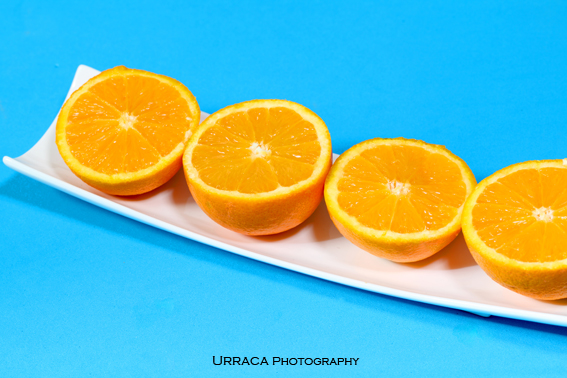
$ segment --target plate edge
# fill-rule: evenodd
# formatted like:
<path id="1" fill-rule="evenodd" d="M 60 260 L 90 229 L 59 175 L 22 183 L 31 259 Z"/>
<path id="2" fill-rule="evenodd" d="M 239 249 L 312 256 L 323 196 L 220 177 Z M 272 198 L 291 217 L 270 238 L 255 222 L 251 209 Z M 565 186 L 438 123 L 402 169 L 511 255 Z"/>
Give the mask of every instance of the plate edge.
<path id="1" fill-rule="evenodd" d="M 6 166 L 22 174 L 77 198 L 115 213 L 174 234 L 223 250 L 258 261 L 340 284 L 376 293 L 437 306 L 450 308 L 464 311 L 483 316 L 492 315 L 559 326 L 567 326 L 567 316 L 542 313 L 465 301 L 409 292 L 402 290 L 365 282 L 306 267 L 265 256 L 215 240 L 170 224 L 139 212 L 79 188 L 36 170 L 6 155 L 2 160 Z"/>

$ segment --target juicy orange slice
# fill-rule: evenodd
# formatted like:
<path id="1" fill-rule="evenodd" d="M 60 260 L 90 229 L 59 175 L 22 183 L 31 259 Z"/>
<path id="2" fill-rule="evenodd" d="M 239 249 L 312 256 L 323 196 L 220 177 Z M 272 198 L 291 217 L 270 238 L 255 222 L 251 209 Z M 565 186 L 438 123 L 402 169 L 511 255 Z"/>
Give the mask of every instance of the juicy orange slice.
<path id="1" fill-rule="evenodd" d="M 328 176 L 325 187 L 325 199 L 331 218 L 341 233 L 354 244 L 375 255 L 398 262 L 411 262 L 424 259 L 436 253 L 453 240 L 459 234 L 462 209 L 466 199 L 477 182 L 467 164 L 444 147 L 415 140 L 377 138 L 360 143 L 343 153 L 334 164 Z"/>
<path id="2" fill-rule="evenodd" d="M 255 235 L 273 234 L 285 231 L 300 224 L 316 209 L 322 198 L 324 181 L 331 164 L 331 143 L 328 131 L 323 121 L 313 112 L 299 104 L 282 100 L 254 100 L 230 106 L 211 115 L 204 121 L 190 140 L 184 155 L 184 168 L 188 185 L 194 198 L 205 213 L 222 226 L 240 233 Z"/>
<path id="3" fill-rule="evenodd" d="M 147 192 L 161 185 L 171 178 L 181 168 L 181 158 L 186 142 L 199 123 L 200 113 L 196 99 L 185 86 L 172 78 L 121 66 L 103 72 L 90 80 L 72 94 L 63 106 L 57 121 L 56 140 L 61 156 L 72 171 L 86 183 L 106 193 L 121 195 L 132 195 Z"/>
<path id="4" fill-rule="evenodd" d="M 468 246 L 474 258 L 492 279 L 507 288 L 527 296 L 540 299 L 558 299 L 567 297 L 567 160 L 551 160 L 549 161 L 533 161 L 515 164 L 497 172 L 482 181 L 467 201 L 463 215 L 463 232 Z"/>

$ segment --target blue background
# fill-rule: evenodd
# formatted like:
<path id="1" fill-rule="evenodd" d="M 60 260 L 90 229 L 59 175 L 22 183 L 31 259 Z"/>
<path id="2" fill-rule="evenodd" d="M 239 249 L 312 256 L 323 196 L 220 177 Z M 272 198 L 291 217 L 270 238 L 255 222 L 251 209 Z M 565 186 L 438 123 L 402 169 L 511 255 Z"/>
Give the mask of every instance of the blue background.
<path id="1" fill-rule="evenodd" d="M 102 70 L 121 64 L 172 76 L 187 85 L 197 98 L 202 110 L 210 113 L 230 104 L 257 98 L 283 98 L 301 103 L 318 113 L 328 124 L 336 154 L 368 138 L 405 136 L 445 145 L 468 163 L 479 180 L 512 163 L 529 160 L 567 157 L 567 3 L 558 1 L 333 2 L 169 2 L 52 2 L 0 1 L 0 155 L 19 156 L 37 141 L 56 115 L 79 63 Z M 0 377 L 50 377 L 105 376 L 125 377 L 186 376 L 409 376 L 564 376 L 567 366 L 567 329 L 496 317 L 487 318 L 361 291 L 260 263 L 163 232 L 98 208 L 15 173 L 2 165 L 0 169 Z M 357 367 L 275 366 L 251 367 L 213 366 L 211 356 L 359 357 Z"/>

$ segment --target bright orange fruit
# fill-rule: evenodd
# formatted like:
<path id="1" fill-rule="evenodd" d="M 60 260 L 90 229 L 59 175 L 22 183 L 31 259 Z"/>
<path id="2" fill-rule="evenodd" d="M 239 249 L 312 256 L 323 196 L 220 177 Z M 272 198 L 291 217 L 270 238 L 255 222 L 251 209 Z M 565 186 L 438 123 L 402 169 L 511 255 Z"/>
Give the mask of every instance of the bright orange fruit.
<path id="1" fill-rule="evenodd" d="M 567 160 L 549 160 L 547 161 L 532 161 L 516 164 L 503 169 L 484 179 L 477 187 L 467 201 L 463 215 L 463 231 L 468 247 L 477 262 L 493 280 L 513 291 L 533 298 L 552 300 L 567 297 Z"/>
<path id="2" fill-rule="evenodd" d="M 237 232 L 252 235 L 263 235 L 280 233 L 298 225 L 311 215 L 322 199 L 324 181 L 330 167 L 332 154 L 330 136 L 325 124 L 316 114 L 299 104 L 283 100 L 254 100 L 227 107 L 211 115 L 202 123 L 189 142 L 183 158 L 184 169 L 188 185 L 193 197 L 204 212 L 220 225 Z"/>
<path id="3" fill-rule="evenodd" d="M 394 139 L 383 139 L 377 138 L 360 143 L 343 153 L 332 166 L 325 185 L 325 199 L 331 218 L 340 232 L 354 244 L 375 255 L 397 262 L 414 262 L 430 257 L 451 242 L 459 234 L 462 209 L 466 199 L 476 184 L 475 178 L 467 164 L 444 147 L 419 141 L 400 138 Z"/>
<path id="4" fill-rule="evenodd" d="M 73 93 L 63 106 L 58 118 L 56 132 L 56 142 L 61 156 L 72 171 L 84 182 L 106 193 L 120 195 L 133 195 L 148 192 L 169 180 L 181 168 L 181 157 L 187 141 L 199 124 L 200 112 L 196 99 L 184 85 L 172 78 L 144 71 L 119 66 L 105 71 L 90 80 Z"/>

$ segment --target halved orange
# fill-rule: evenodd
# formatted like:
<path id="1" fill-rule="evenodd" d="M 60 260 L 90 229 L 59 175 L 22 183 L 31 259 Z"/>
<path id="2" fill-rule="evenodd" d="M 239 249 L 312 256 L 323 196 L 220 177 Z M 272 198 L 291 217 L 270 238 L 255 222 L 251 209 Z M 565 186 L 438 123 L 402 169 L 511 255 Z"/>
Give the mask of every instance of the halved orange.
<path id="1" fill-rule="evenodd" d="M 322 199 L 324 182 L 330 167 L 332 155 L 330 135 L 324 122 L 313 112 L 300 104 L 283 100 L 254 100 L 227 107 L 209 116 L 191 138 L 184 154 L 183 162 L 187 183 L 195 201 L 208 216 L 221 225 L 236 232 L 252 235 L 276 234 L 297 226 L 311 215 Z"/>
<path id="2" fill-rule="evenodd" d="M 530 161 L 509 166 L 484 179 L 476 188 L 465 205 L 462 227 L 466 242 L 475 260 L 493 280 L 511 290 L 533 298 L 551 300 L 567 297 L 567 160 Z"/>
<path id="3" fill-rule="evenodd" d="M 84 182 L 106 193 L 118 195 L 133 195 L 147 192 L 167 182 L 181 167 L 181 157 L 187 141 L 199 124 L 200 112 L 196 99 L 182 83 L 165 76 L 120 66 L 105 71 L 92 78 L 71 95 L 62 108 L 58 118 L 56 130 L 56 142 L 62 158 L 72 171 Z"/>
<path id="4" fill-rule="evenodd" d="M 338 229 L 346 238 L 359 247 L 377 256 L 397 262 L 415 262 L 431 256 L 451 242 L 460 232 L 461 213 L 466 199 L 476 184 L 474 176 L 465 162 L 444 147 L 419 141 L 400 138 L 392 139 L 377 138 L 360 143 L 343 153 L 332 166 L 325 185 L 325 199 L 331 218 Z"/>

